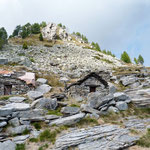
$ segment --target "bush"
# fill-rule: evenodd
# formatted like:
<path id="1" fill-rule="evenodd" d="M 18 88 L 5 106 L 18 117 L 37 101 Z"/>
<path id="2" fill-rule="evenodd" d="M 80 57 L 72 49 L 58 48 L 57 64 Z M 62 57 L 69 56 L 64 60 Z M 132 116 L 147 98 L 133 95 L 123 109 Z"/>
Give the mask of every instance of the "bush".
<path id="1" fill-rule="evenodd" d="M 40 32 L 40 25 L 38 23 L 34 23 L 31 28 L 32 33 L 35 34 L 39 34 Z"/>
<path id="2" fill-rule="evenodd" d="M 16 27 L 13 32 L 12 36 L 15 37 L 13 36 L 18 36 L 19 33 L 21 29 L 21 25 L 20 25 L 16 26 Z"/>
<path id="3" fill-rule="evenodd" d="M 57 25 L 60 27 L 62 27 L 62 24 L 60 23 Z"/>
<path id="4" fill-rule="evenodd" d="M 40 25 L 40 27 L 44 28 L 44 26 L 45 28 L 47 24 L 46 23 L 46 22 L 43 21 Z"/>
<path id="5" fill-rule="evenodd" d="M 129 56 L 126 51 L 124 51 L 121 56 L 121 60 L 125 62 L 126 63 L 131 63 L 131 60 Z"/>
<path id="6" fill-rule="evenodd" d="M 34 125 L 33 126 L 38 130 L 42 129 L 41 128 L 41 126 L 40 122 L 36 122 L 32 124 Z"/>
<path id="7" fill-rule="evenodd" d="M 6 28 L 1 27 L 3 28 L 0 28 L 0 49 L 2 49 L 3 45 L 7 43 L 7 33 L 5 29 Z"/>
<path id="8" fill-rule="evenodd" d="M 43 41 L 44 40 L 42 34 L 43 33 L 40 33 L 39 38 L 40 41 Z"/>
<path id="9" fill-rule="evenodd" d="M 135 64 L 138 64 L 138 61 L 135 57 L 134 60 Z"/>
<path id="10" fill-rule="evenodd" d="M 76 32 L 76 35 L 80 37 L 81 37 L 81 34 L 78 32 Z"/>
<path id="11" fill-rule="evenodd" d="M 28 49 L 28 46 L 26 42 L 24 42 L 23 45 L 22 49 L 23 48 L 24 49 Z"/>

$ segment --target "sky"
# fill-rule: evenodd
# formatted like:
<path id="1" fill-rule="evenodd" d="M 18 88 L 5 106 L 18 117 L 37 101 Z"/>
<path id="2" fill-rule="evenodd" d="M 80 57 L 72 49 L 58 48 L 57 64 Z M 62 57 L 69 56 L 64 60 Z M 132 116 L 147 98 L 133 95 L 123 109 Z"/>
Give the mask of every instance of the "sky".
<path id="1" fill-rule="evenodd" d="M 77 31 L 87 36 L 90 41 L 98 42 L 102 50 L 104 49 L 112 51 L 119 59 L 122 51 L 127 51 L 132 59 L 140 54 L 144 57 L 145 63 L 146 66 L 150 66 L 150 49 L 149 51 L 150 45 L 150 0 L 0 0 L 0 17 L 1 19 L 0 23 L 0 27 L 5 27 L 10 36 L 14 29 L 18 25 L 23 25 L 28 22 L 32 23 L 46 21 L 47 23 L 51 22 L 64 24 L 68 29 L 69 32 Z"/>

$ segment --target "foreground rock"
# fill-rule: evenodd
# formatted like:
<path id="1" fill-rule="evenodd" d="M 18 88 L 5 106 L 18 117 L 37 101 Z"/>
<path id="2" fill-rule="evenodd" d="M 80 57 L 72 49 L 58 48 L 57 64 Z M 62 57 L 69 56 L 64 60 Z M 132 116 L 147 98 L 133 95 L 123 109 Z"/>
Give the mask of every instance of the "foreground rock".
<path id="1" fill-rule="evenodd" d="M 74 130 L 71 132 L 61 136 L 56 140 L 55 149 L 55 150 L 59 150 L 68 149 L 75 146 L 78 147 L 79 150 L 109 150 L 107 149 L 114 150 L 123 149 L 132 145 L 138 140 L 138 137 L 134 137 L 129 135 L 129 131 L 126 129 L 122 129 L 118 127 L 120 126 L 114 125 L 100 125 L 102 126 L 91 127 L 87 129 L 80 129 Z"/>
<path id="2" fill-rule="evenodd" d="M 16 148 L 16 144 L 13 142 L 9 140 L 7 141 L 6 141 L 2 143 L 0 141 L 0 150 L 15 150 Z"/>
<path id="3" fill-rule="evenodd" d="M 85 113 L 78 113 L 80 114 L 73 115 L 68 117 L 57 119 L 49 123 L 51 124 L 49 124 L 50 126 L 55 125 L 59 125 L 57 126 L 62 125 L 71 125 L 75 124 L 81 120 L 83 117 L 84 119 Z"/>
<path id="4" fill-rule="evenodd" d="M 27 93 L 27 97 L 28 95 L 29 99 L 34 100 L 38 99 L 43 97 L 43 93 L 42 93 L 38 91 L 30 91 Z"/>
<path id="5" fill-rule="evenodd" d="M 26 100 L 26 98 L 24 97 L 11 97 L 10 96 L 9 101 L 15 103 L 20 103 Z"/>
<path id="6" fill-rule="evenodd" d="M 40 92 L 44 94 L 50 92 L 52 88 L 52 87 L 46 84 L 43 84 L 39 86 L 36 88 L 36 91 Z"/>
<path id="7" fill-rule="evenodd" d="M 61 111 L 64 115 L 65 116 L 69 116 L 79 113 L 80 109 L 81 108 L 75 107 L 63 107 L 61 110 Z"/>

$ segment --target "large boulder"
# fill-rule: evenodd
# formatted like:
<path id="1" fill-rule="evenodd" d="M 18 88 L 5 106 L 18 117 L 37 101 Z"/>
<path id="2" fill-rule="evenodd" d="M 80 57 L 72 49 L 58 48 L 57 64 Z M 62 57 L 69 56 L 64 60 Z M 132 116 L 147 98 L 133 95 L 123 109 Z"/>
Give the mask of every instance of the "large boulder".
<path id="1" fill-rule="evenodd" d="M 35 106 L 36 108 L 41 109 L 45 108 L 49 110 L 55 110 L 57 107 L 58 106 L 57 99 L 56 99 L 43 98 L 39 99 Z"/>
<path id="2" fill-rule="evenodd" d="M 96 93 L 91 94 L 88 98 L 88 105 L 93 108 L 98 109 L 100 109 L 104 106 L 110 103 L 110 102 L 114 100 L 114 98 L 113 94 L 110 94 L 105 96 L 100 93 L 94 92 Z"/>
<path id="3" fill-rule="evenodd" d="M 127 77 L 122 77 L 120 80 L 121 83 L 125 86 L 127 86 L 134 83 L 138 80 L 138 78 L 134 76 L 125 76 Z"/>
<path id="4" fill-rule="evenodd" d="M 16 148 L 16 144 L 13 142 L 9 140 L 8 141 L 2 142 L 0 142 L 0 150 L 15 150 Z"/>
<path id="5" fill-rule="evenodd" d="M 128 106 L 126 102 L 121 101 L 116 103 L 116 107 L 121 111 L 127 110 L 128 108 Z"/>
<path id="6" fill-rule="evenodd" d="M 38 91 L 29 91 L 27 94 L 27 97 L 28 95 L 29 99 L 34 100 L 36 100 L 43 97 L 43 93 Z"/>
<path id="7" fill-rule="evenodd" d="M 43 84 L 39 86 L 34 90 L 40 92 L 44 94 L 50 92 L 52 88 L 52 87 L 46 84 Z"/>
<path id="8" fill-rule="evenodd" d="M 81 119 L 85 117 L 85 113 L 81 113 L 67 117 L 57 119 L 49 123 L 51 124 L 49 124 L 50 126 L 55 125 L 59 126 L 64 125 L 71 125 L 75 124 L 81 120 Z"/>
<path id="9" fill-rule="evenodd" d="M 79 113 L 80 109 L 81 108 L 75 107 L 71 107 L 67 106 L 69 107 L 64 107 L 61 109 L 61 113 L 65 116 L 69 116 L 74 115 L 78 113 Z"/>
<path id="10" fill-rule="evenodd" d="M 116 102 L 121 101 L 126 101 L 130 102 L 131 101 L 130 97 L 126 94 L 122 92 L 116 92 L 118 93 L 114 93 L 114 99 Z"/>

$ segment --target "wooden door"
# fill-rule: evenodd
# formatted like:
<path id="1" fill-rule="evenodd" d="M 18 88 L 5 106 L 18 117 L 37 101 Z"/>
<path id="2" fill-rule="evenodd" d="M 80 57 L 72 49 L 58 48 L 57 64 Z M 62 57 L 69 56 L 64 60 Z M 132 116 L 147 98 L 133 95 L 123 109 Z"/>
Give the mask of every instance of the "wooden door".
<path id="1" fill-rule="evenodd" d="M 96 92 L 96 87 L 90 87 L 90 94 L 92 92 Z"/>
<path id="2" fill-rule="evenodd" d="M 11 95 L 11 93 L 12 85 L 4 85 L 4 95 Z"/>

